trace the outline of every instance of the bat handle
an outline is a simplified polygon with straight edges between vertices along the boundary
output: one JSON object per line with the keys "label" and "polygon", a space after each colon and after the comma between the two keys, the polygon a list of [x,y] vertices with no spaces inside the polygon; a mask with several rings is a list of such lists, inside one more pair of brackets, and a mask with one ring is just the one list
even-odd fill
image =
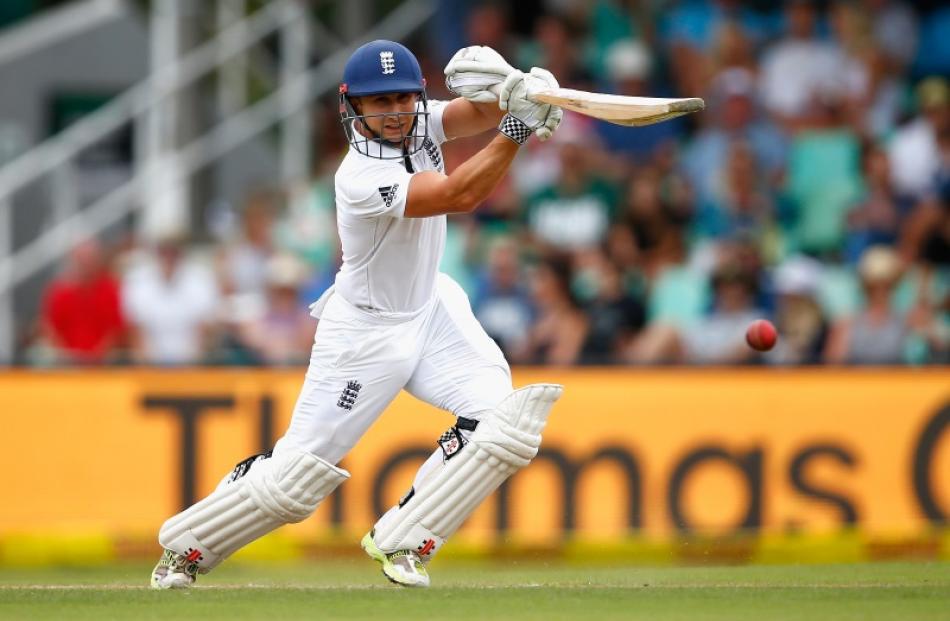
{"label": "bat handle", "polygon": [[[502,87],[500,83],[499,84],[495,84],[488,87],[487,90],[494,94],[496,97],[500,98]],[[546,92],[548,91],[542,91],[539,93],[534,93],[529,91],[527,99],[535,103],[545,103],[535,98],[535,95]]]}

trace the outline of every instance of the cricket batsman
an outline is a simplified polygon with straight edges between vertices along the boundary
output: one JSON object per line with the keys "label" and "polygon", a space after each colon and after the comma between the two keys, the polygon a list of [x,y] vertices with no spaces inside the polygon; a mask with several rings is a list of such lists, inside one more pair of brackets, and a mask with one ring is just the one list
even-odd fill
{"label": "cricket batsman", "polygon": [[[351,145],[335,176],[336,209],[344,260],[333,284],[311,308],[319,320],[309,367],[287,431],[270,452],[245,458],[207,497],[164,522],[157,539],[165,550],[150,579],[154,589],[187,587],[240,548],[284,524],[302,521],[350,474],[336,466],[403,388],[421,400],[455,414],[456,423],[438,438],[438,447],[419,469],[411,488],[363,537],[361,544],[391,582],[407,586],[429,586],[427,563],[489,494],[536,455],[549,412],[563,390],[556,384],[533,384],[514,391],[508,364],[499,348],[480,326],[461,287],[438,269],[446,240],[446,215],[473,211],[503,178],[519,149],[534,134],[545,140],[559,127],[561,109],[527,100],[529,90],[558,87],[553,75],[536,67],[526,74],[513,68],[493,49],[476,46],[460,50],[445,68],[447,83],[460,97],[448,102],[428,101],[420,66],[413,53],[399,43],[379,39],[357,49],[346,63],[339,91],[342,126]],[[452,139],[496,129],[498,133],[485,148],[446,175],[440,145]]]}

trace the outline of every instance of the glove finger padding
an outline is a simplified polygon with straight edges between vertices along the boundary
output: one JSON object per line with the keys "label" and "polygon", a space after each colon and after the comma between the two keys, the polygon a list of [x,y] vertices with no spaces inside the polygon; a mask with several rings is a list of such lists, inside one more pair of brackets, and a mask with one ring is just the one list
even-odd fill
{"label": "glove finger padding", "polygon": [[550,109],[549,105],[536,103],[528,99],[529,87],[532,77],[528,74],[516,70],[508,76],[502,86],[499,98],[499,106],[502,110],[506,110],[514,117],[521,121],[532,130],[542,127]]}
{"label": "glove finger padding", "polygon": [[546,104],[533,102],[528,98],[530,94],[557,87],[557,80],[546,70],[535,68],[532,73],[526,74],[516,70],[510,74],[502,84],[499,99],[499,107],[521,121],[543,140],[549,138],[559,125],[563,113],[559,108]]}
{"label": "glove finger padding", "polygon": [[[527,81],[528,91],[529,95],[543,90],[554,89],[560,87],[558,81],[550,71],[539,67],[532,67]],[[549,139],[557,129],[563,117],[563,113],[562,109],[556,106],[551,106],[542,126],[535,131],[535,135],[542,141]]]}
{"label": "glove finger padding", "polygon": [[543,126],[539,128],[535,131],[535,135],[542,141],[549,140],[560,124],[563,116],[563,110],[556,106],[552,106]]}
{"label": "glove finger padding", "polygon": [[514,91],[518,88],[525,89],[524,81],[525,77],[524,73],[519,70],[513,70],[502,83],[499,95],[499,107],[503,110],[509,110],[509,105],[511,98],[515,95]]}
{"label": "glove finger padding", "polygon": [[449,90],[458,95],[477,103],[493,102],[497,100],[496,95],[488,89],[502,82],[514,69],[499,53],[487,46],[471,46],[459,50],[445,67],[446,85]]}

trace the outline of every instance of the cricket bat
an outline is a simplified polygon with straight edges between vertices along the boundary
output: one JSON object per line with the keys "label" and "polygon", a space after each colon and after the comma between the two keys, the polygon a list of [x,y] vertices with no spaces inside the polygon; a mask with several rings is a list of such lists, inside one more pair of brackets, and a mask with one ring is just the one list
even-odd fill
{"label": "cricket bat", "polygon": [[[528,98],[532,101],[549,104],[612,123],[625,126],[644,126],[703,110],[705,106],[704,100],[700,98],[660,98],[624,96],[591,92],[562,88],[557,88],[529,93]],[[497,96],[501,87],[497,85],[490,88]]]}

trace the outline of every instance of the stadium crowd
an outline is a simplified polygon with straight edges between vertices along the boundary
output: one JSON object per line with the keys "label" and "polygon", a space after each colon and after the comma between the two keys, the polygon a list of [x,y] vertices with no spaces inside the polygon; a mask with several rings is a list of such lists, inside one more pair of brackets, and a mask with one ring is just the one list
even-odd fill
{"label": "stadium crowd", "polygon": [[[469,216],[451,217],[443,268],[466,288],[478,318],[515,364],[945,364],[950,362],[950,84],[950,7],[888,0],[758,3],[730,0],[665,2],[540,0],[520,3],[516,15],[500,3],[443,2],[432,27],[439,32],[411,45],[423,61],[432,100],[450,97],[441,82],[442,65],[457,48],[472,44],[491,45],[518,67],[545,66],[567,87],[629,95],[705,97],[706,112],[632,130],[568,113],[552,141],[529,141],[496,194]],[[334,223],[333,172],[345,147],[333,99],[317,107],[321,151],[309,187],[251,191],[243,204],[208,221],[213,247],[172,235],[150,244],[85,242],[73,250],[60,275],[49,284],[36,326],[20,357],[28,364],[108,363],[185,364],[299,364],[307,361],[315,323],[306,308],[331,283],[340,258]],[[763,316],[775,321],[780,344],[766,355],[752,351],[742,339],[747,324]],[[482,143],[473,139],[445,147],[448,171]]]}

